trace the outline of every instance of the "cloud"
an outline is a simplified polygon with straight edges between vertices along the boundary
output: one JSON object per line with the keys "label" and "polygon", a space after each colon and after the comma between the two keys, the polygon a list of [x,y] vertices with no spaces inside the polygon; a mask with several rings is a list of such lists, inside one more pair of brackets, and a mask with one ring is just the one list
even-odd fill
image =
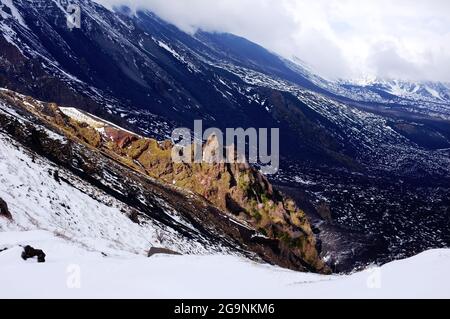
{"label": "cloud", "polygon": [[373,76],[420,80],[436,80],[450,82],[450,0],[363,0],[213,0],[95,0],[109,6],[124,4],[134,9],[146,8],[190,34],[199,28],[209,31],[230,32],[250,39],[281,55],[288,57],[296,56],[307,62],[323,76],[331,78],[355,78]]}
{"label": "cloud", "polygon": [[419,79],[425,77],[417,66],[401,56],[398,51],[398,48],[394,42],[381,42],[372,46],[372,49],[368,56],[367,61],[368,66],[372,68],[375,74],[383,74],[388,77],[393,78],[398,77],[398,75],[408,78],[414,78]]}

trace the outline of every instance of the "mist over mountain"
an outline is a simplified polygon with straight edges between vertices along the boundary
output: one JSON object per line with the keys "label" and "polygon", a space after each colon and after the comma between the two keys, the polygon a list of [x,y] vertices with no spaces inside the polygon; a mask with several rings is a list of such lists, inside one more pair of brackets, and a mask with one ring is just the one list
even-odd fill
{"label": "mist over mountain", "polygon": [[162,18],[191,34],[200,29],[211,32],[225,32],[242,36],[267,48],[287,58],[298,56],[304,60],[323,76],[329,79],[360,79],[369,76],[374,77],[415,81],[437,81],[450,82],[450,49],[449,45],[450,27],[449,5],[446,1],[436,0],[425,2],[416,0],[408,1],[369,0],[363,3],[356,0],[347,1],[331,0],[310,1],[304,0],[266,0],[256,3],[251,0],[220,0],[213,3],[205,0],[181,1],[146,0],[142,1],[128,0],[96,0],[111,8],[115,6],[126,5],[134,10],[147,9],[154,12]]}

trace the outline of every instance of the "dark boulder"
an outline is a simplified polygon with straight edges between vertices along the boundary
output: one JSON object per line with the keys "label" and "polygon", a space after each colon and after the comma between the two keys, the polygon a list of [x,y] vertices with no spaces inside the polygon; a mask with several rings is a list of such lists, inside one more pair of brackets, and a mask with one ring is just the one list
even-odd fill
{"label": "dark boulder", "polygon": [[140,225],[139,214],[139,212],[133,209],[132,209],[130,214],[128,216],[131,221],[136,224]]}
{"label": "dark boulder", "polygon": [[53,174],[54,179],[57,183],[61,184],[60,182],[59,171],[55,170]]}
{"label": "dark boulder", "polygon": [[21,256],[25,260],[36,257],[39,263],[44,263],[46,255],[42,250],[36,249],[30,246],[26,246]]}
{"label": "dark boulder", "polygon": [[157,254],[174,255],[181,255],[180,253],[172,251],[168,249],[162,248],[152,247],[148,253],[148,257],[151,257]]}
{"label": "dark boulder", "polygon": [[5,5],[3,5],[2,10],[4,12],[8,14],[8,15],[12,15],[12,12],[11,8]]}
{"label": "dark boulder", "polygon": [[0,197],[0,217],[4,217],[8,219],[12,219],[12,216],[8,209],[8,207],[5,201],[3,201]]}

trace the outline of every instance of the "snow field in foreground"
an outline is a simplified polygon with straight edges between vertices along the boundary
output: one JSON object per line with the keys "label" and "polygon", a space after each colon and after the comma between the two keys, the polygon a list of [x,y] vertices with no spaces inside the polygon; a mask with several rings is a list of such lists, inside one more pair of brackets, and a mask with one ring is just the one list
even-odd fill
{"label": "snow field in foreground", "polygon": [[[105,256],[98,252],[89,251],[71,242],[45,231],[33,231],[29,232],[0,232],[0,249],[8,247],[8,249],[0,253],[0,298],[256,298],[450,298],[450,277],[447,272],[450,267],[450,250],[435,250],[426,252],[410,259],[399,261],[348,276],[325,276],[295,272],[267,265],[258,264],[241,258],[217,255],[205,256],[170,256],[160,255],[149,258],[136,256],[114,257]],[[28,244],[43,250],[47,255],[47,262],[39,265],[36,260],[23,261],[20,257],[22,246]]]}

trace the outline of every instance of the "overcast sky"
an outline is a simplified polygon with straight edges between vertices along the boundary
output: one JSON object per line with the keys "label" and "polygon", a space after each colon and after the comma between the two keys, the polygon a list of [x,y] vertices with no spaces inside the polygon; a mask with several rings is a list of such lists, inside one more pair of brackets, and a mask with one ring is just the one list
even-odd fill
{"label": "overcast sky", "polygon": [[306,62],[319,73],[328,78],[348,78],[357,79],[376,76],[386,78],[398,78],[416,80],[436,80],[450,82],[450,0],[445,0],[95,0],[108,5],[125,4],[134,8],[145,7],[187,32],[194,32],[198,27],[208,31],[230,32],[247,38],[275,52],[287,57],[297,56]]}

